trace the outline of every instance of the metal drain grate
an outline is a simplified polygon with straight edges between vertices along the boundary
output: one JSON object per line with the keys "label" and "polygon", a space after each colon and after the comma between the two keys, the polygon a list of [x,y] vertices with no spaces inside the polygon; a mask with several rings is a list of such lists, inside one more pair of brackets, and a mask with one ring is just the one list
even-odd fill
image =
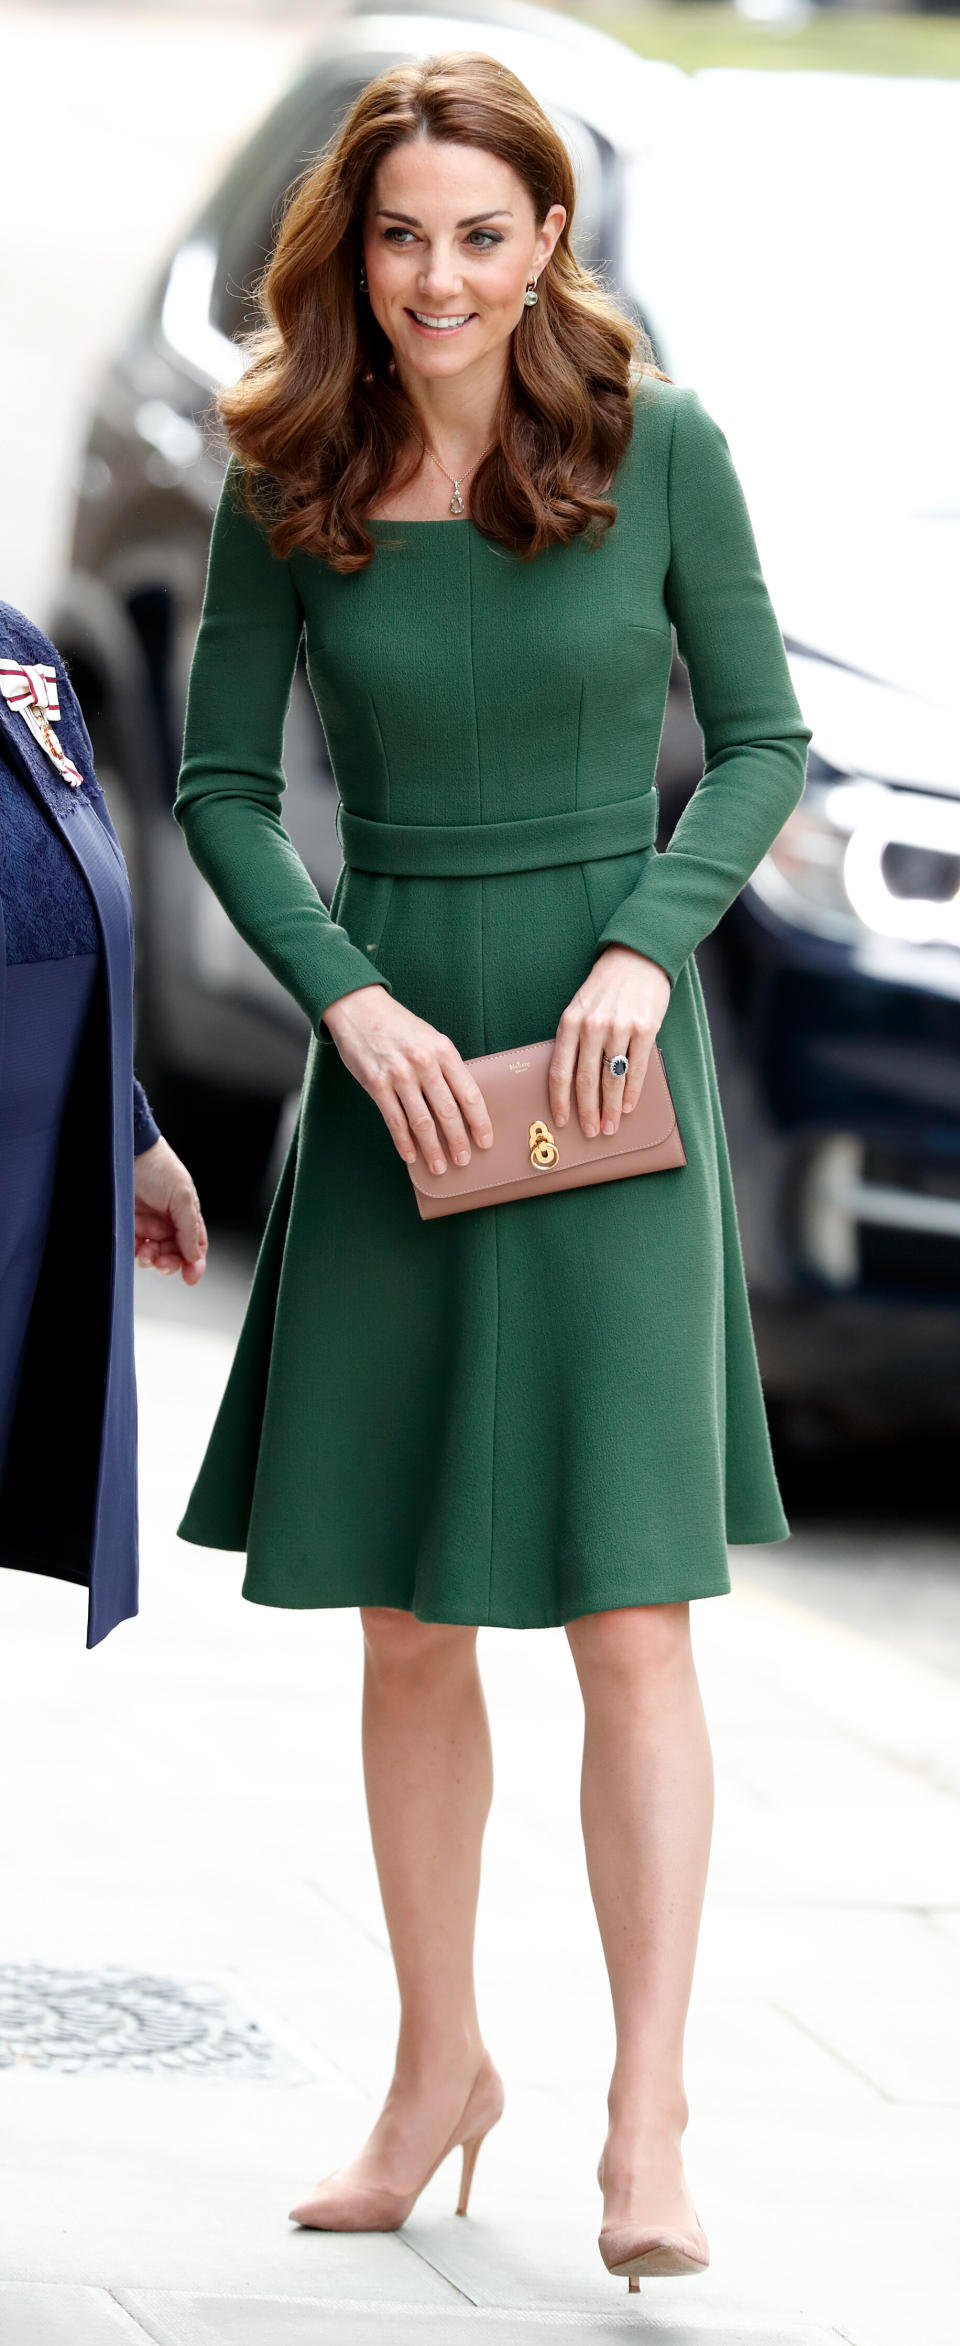
{"label": "metal drain grate", "polygon": [[88,2068],[226,2075],[286,2083],[305,2081],[311,2073],[208,1981],[184,1981],[111,1967],[100,1971],[71,1970],[34,1965],[0,1965],[0,2069],[17,2063],[69,2072]]}

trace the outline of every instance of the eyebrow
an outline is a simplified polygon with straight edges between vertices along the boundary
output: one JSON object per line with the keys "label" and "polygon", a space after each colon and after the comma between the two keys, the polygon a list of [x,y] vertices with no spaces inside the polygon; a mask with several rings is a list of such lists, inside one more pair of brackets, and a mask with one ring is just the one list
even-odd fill
{"label": "eyebrow", "polygon": [[[513,217],[512,212],[507,208],[493,208],[461,220],[456,224],[458,229],[468,228],[489,219],[500,217]],[[379,208],[376,216],[389,218],[414,227],[421,227],[422,223],[418,219],[387,208]]]}

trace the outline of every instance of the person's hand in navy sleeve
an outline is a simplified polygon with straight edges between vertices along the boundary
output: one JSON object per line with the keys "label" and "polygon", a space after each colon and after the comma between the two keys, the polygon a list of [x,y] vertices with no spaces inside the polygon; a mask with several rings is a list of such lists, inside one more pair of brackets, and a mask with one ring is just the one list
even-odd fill
{"label": "person's hand in navy sleeve", "polygon": [[[180,1271],[186,1284],[197,1284],[206,1267],[208,1237],[197,1192],[188,1170],[156,1128],[141,1087],[135,1083],[134,1136],[135,1252],[137,1262],[169,1275]],[[143,1105],[139,1119],[136,1092],[140,1092]]]}

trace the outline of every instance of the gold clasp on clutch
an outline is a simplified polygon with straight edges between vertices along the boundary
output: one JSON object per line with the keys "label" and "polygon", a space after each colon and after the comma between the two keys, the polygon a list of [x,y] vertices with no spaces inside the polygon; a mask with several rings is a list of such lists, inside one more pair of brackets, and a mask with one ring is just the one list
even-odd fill
{"label": "gold clasp on clutch", "polygon": [[541,1120],[535,1120],[529,1127],[530,1162],[535,1169],[551,1169],[559,1163],[559,1150],[553,1134],[547,1124]]}

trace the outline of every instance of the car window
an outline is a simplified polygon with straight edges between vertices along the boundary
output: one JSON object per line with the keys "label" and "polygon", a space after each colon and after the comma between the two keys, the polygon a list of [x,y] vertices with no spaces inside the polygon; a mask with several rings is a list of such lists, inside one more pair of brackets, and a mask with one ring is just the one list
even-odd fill
{"label": "car window", "polygon": [[[272,250],[284,194],[309,160],[325,144],[365,83],[360,79],[317,91],[316,108],[302,123],[297,148],[283,147],[265,176],[261,170],[245,198],[235,205],[224,224],[210,312],[211,323],[231,339],[255,322],[254,285]],[[616,262],[614,157],[608,142],[582,121],[556,108],[549,108],[550,116],[570,152],[577,178],[578,190],[574,243],[579,257],[588,265],[597,266]]]}
{"label": "car window", "polygon": [[212,324],[231,338],[254,321],[252,286],[270,256],[284,196],[288,187],[326,142],[364,85],[360,80],[317,90],[316,108],[301,118],[296,147],[284,146],[274,155],[266,175],[260,173],[246,196],[225,221],[210,315]]}

